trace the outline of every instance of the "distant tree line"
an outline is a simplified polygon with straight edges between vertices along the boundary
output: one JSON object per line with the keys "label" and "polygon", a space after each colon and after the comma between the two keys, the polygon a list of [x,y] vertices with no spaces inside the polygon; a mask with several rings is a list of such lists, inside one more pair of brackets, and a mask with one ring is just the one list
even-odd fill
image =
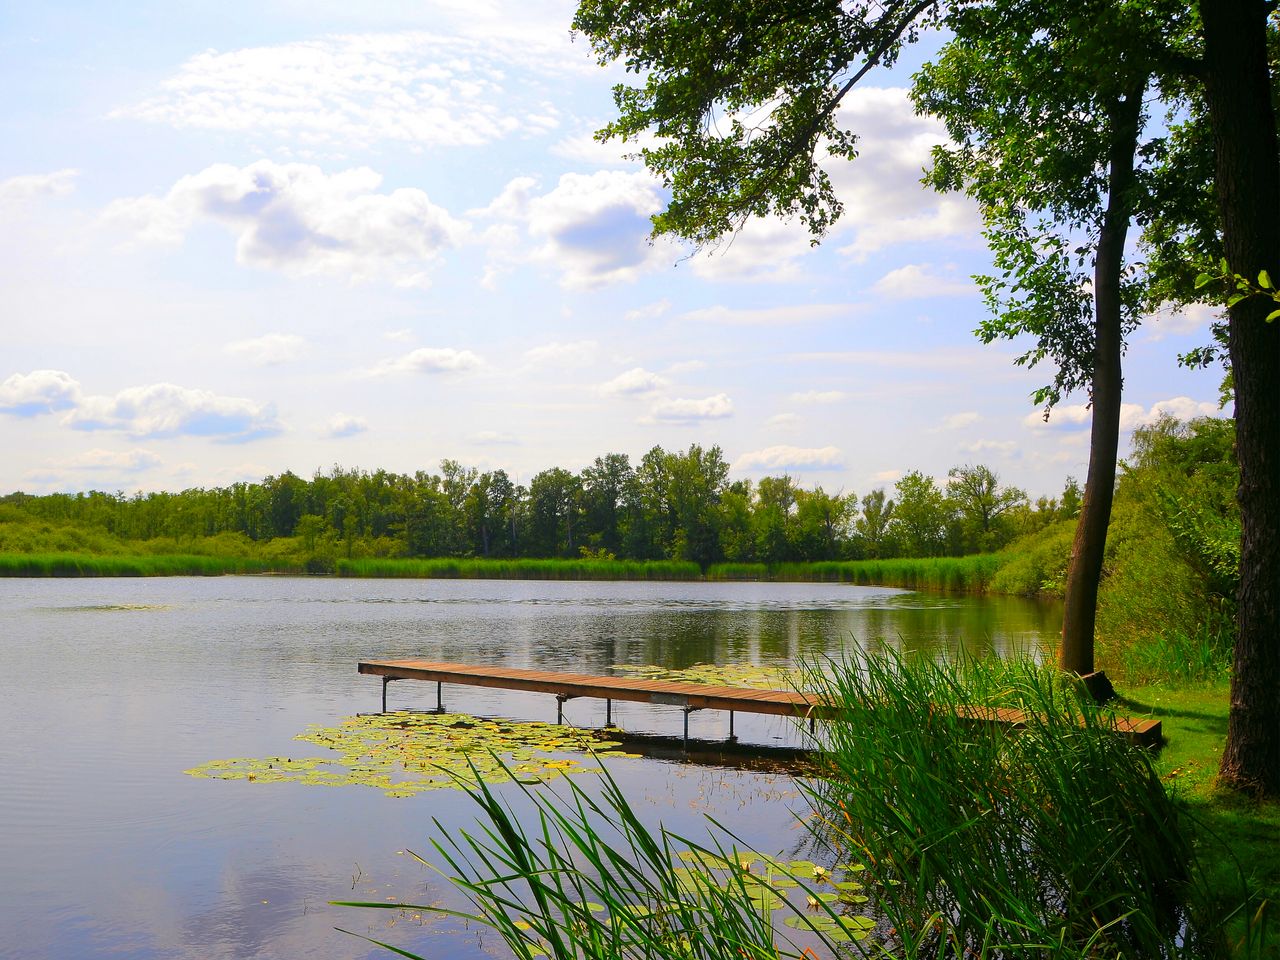
{"label": "distant tree line", "polygon": [[99,529],[123,540],[189,539],[228,536],[259,542],[291,537],[307,554],[320,557],[588,557],[692,561],[704,566],[719,562],[782,562],[957,555],[995,550],[1017,537],[1078,513],[1080,488],[1069,479],[1060,499],[1042,498],[1032,504],[1022,490],[1004,485],[986,465],[958,465],[941,484],[916,470],[899,479],[891,491],[875,489],[866,494],[801,487],[789,475],[732,481],[720,447],[692,445],[681,453],[654,447],[634,464],[626,454],[607,453],[576,474],[559,466],[541,471],[523,486],[502,470],[484,471],[445,459],[437,473],[400,474],[335,467],[306,480],[288,471],[255,483],[154,493],[9,494],[0,500],[35,520]]}

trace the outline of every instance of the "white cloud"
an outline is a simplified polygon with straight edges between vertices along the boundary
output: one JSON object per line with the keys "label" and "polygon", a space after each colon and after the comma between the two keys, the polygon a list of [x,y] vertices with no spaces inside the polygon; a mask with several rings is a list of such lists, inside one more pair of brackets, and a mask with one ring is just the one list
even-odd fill
{"label": "white cloud", "polygon": [[338,414],[330,418],[322,430],[322,436],[332,439],[344,438],[367,432],[369,428],[367,420],[361,417]]}
{"label": "white cloud", "polygon": [[801,418],[796,413],[788,413],[777,414],[768,418],[765,422],[766,426],[773,427],[789,427],[798,424]]}
{"label": "white cloud", "polygon": [[[1155,402],[1149,409],[1135,403],[1122,403],[1120,415],[1120,430],[1129,431],[1155,423],[1163,414],[1184,421],[1199,417],[1219,417],[1224,415],[1215,402],[1197,401],[1184,396]],[[1038,429],[1070,430],[1087,428],[1092,422],[1092,409],[1084,404],[1055,406],[1050,413],[1050,419],[1046,422],[1041,411],[1029,414],[1022,420],[1025,425]]]}
{"label": "white cloud", "polygon": [[480,431],[471,437],[471,443],[483,446],[502,446],[517,445],[521,443],[515,435],[504,431]]}
{"label": "white cloud", "polygon": [[878,472],[872,475],[871,479],[873,483],[894,484],[905,474],[899,469],[891,469]]}
{"label": "white cloud", "polygon": [[452,348],[419,348],[399,357],[388,359],[363,372],[366,376],[377,377],[411,374],[438,374],[464,372],[483,366],[483,359],[470,350],[459,350]]}
{"label": "white cloud", "polygon": [[654,392],[668,385],[664,377],[637,366],[598,386],[599,392],[606,395],[636,396]]}
{"label": "white cloud", "polygon": [[530,204],[538,187],[538,179],[527,176],[521,176],[510,180],[487,206],[466,211],[469,216],[502,220],[521,220],[527,218]]}
{"label": "white cloud", "polygon": [[236,234],[236,259],[241,264],[283,271],[291,275],[333,275],[355,282],[383,278],[401,286],[426,286],[426,267],[444,251],[462,242],[468,227],[435,204],[420,189],[404,188],[378,194],[381,176],[365,166],[329,175],[316,166],[263,160],[242,168],[220,163],[178,181],[163,197],[151,195],[113,201],[102,214],[104,223],[122,227],[146,242],[177,243],[197,221],[210,220],[224,224]]}
{"label": "white cloud", "polygon": [[733,405],[731,400],[725,393],[722,393],[700,399],[675,398],[658,402],[651,409],[650,416],[653,420],[677,423],[691,423],[700,421],[727,418],[733,414]]}
{"label": "white cloud", "polygon": [[394,342],[403,343],[410,343],[414,338],[414,334],[411,328],[401,328],[399,329],[386,331],[382,335],[384,339]]}
{"label": "white cloud", "polygon": [[166,472],[167,476],[182,486],[189,486],[193,484],[215,486],[230,486],[237,483],[256,483],[272,473],[272,468],[259,463],[245,462],[233,465],[202,468],[194,462],[185,461],[171,465]]}
{"label": "white cloud", "polygon": [[0,384],[0,412],[20,417],[29,417],[44,413],[70,409],[79,402],[81,391],[80,384],[68,374],[62,371],[43,369],[26,374],[13,374]]}
{"label": "white cloud", "polygon": [[698,372],[707,368],[707,363],[701,360],[691,359],[692,360],[679,361],[671,363],[667,368],[667,372],[673,376],[677,376],[682,374]]}
{"label": "white cloud", "polygon": [[1162,309],[1152,316],[1145,318],[1143,328],[1147,332],[1146,341],[1157,342],[1170,335],[1183,336],[1207,331],[1211,323],[1223,314],[1222,308],[1201,304],[1193,304],[1177,311],[1168,308]]}
{"label": "white cloud", "polygon": [[[543,134],[561,125],[550,79],[591,65],[586,51],[569,46],[567,30],[513,33],[515,17],[492,17],[485,32],[465,36],[418,32],[343,35],[223,52],[208,50],[187,60],[150,99],[116,109],[109,116],[166,124],[182,129],[248,133],[303,149],[360,149],[388,141],[432,148],[482,145],[515,135]],[[483,22],[473,9],[465,20]]]}
{"label": "white cloud", "polygon": [[605,126],[602,121],[588,130],[565,137],[550,148],[552,154],[561,158],[589,166],[594,169],[609,167],[635,168],[643,162],[629,157],[647,147],[651,148],[660,145],[663,141],[650,131],[644,131],[635,139],[626,143],[616,139],[601,141],[596,138],[594,130]]}
{"label": "white cloud", "polygon": [[57,468],[92,472],[116,472],[137,473],[161,465],[162,459],[152,452],[136,448],[128,451],[112,451],[96,448],[62,461],[49,465]]}
{"label": "white cloud", "polygon": [[1162,415],[1168,415],[1184,421],[1199,417],[1222,417],[1226,415],[1216,402],[1197,401],[1185,396],[1159,401],[1153,404],[1145,420],[1146,424],[1154,423]]}
{"label": "white cloud", "polygon": [[847,255],[855,262],[863,262],[870,254],[891,246],[910,243],[929,243],[956,238],[977,242],[981,235],[982,224],[967,198],[948,195],[938,200],[928,212],[898,218],[888,217],[881,221],[869,219],[856,229],[854,242],[838,248],[838,252]]}
{"label": "white cloud", "polygon": [[757,308],[732,308],[720,305],[692,310],[681,314],[681,319],[696,322],[735,326],[767,327],[786,326],[823,321],[846,316],[858,311],[860,306],[852,304],[799,304]]}
{"label": "white cloud", "polygon": [[996,454],[1011,458],[1016,458],[1018,454],[1018,445],[1016,441],[1003,441],[982,440],[971,443],[959,445],[956,449],[962,453],[977,455]]}
{"label": "white cloud", "polygon": [[949,430],[954,430],[963,428],[977,422],[982,419],[980,414],[974,411],[964,411],[947,416],[943,421],[943,428]]}
{"label": "white cloud", "polygon": [[629,322],[647,322],[659,319],[670,311],[672,304],[670,300],[664,298],[646,305],[629,311],[624,315],[624,319]]}
{"label": "white cloud", "polygon": [[798,279],[801,274],[799,261],[812,250],[812,237],[805,227],[797,221],[784,221],[772,216],[749,221],[738,231],[694,255],[690,260],[694,273],[702,279],[717,282],[762,282],[783,283]]}
{"label": "white cloud", "polygon": [[859,262],[877,251],[896,244],[933,242],[953,238],[980,243],[981,223],[973,201],[960,195],[939,195],[920,183],[923,169],[929,164],[932,146],[946,142],[945,128],[934,118],[917,115],[904,88],[856,87],[843,102],[838,113],[838,122],[860,135],[860,155],[852,162],[832,162],[826,165],[845,210],[837,229],[854,234],[852,240],[839,251]]}
{"label": "white cloud", "polygon": [[941,297],[970,296],[977,293],[977,289],[972,282],[934,273],[928,264],[908,264],[884,274],[873,286],[873,291],[886,299],[896,300]]}
{"label": "white cloud", "polygon": [[790,394],[790,400],[795,403],[810,405],[825,405],[839,402],[849,397],[846,392],[837,390],[819,391],[815,390]]}
{"label": "white cloud", "polygon": [[243,359],[256,366],[269,366],[282,364],[298,359],[307,343],[300,336],[289,334],[268,334],[261,337],[229,343],[225,348],[226,352]]}
{"label": "white cloud", "polygon": [[64,420],[65,424],[80,430],[117,430],[138,438],[161,438],[179,436],[207,437],[226,442],[244,442],[280,433],[284,428],[276,417],[273,406],[242,398],[219,396],[209,391],[185,388],[169,383],[161,383],[147,386],[128,388],[111,397],[86,396]]}
{"label": "white cloud", "polygon": [[43,197],[58,197],[70,194],[75,188],[74,182],[80,171],[69,168],[45,174],[36,174],[16,176],[0,181],[0,206],[24,203]]}
{"label": "white cloud", "polygon": [[600,344],[591,340],[570,342],[554,342],[530,349],[524,355],[527,362],[537,365],[584,366],[594,363]]}
{"label": "white cloud", "polygon": [[755,471],[790,470],[834,470],[843,468],[842,452],[836,447],[804,448],[780,444],[744,454],[734,462],[733,469]]}
{"label": "white cloud", "polygon": [[499,223],[484,234],[490,248],[489,276],[511,264],[531,261],[552,264],[560,271],[565,287],[588,288],[608,283],[634,280],[643,272],[671,260],[663,244],[649,244],[650,217],[665,205],[656,184],[648,174],[617,171],[600,171],[589,175],[572,173],[561,176],[556,187],[543,195],[534,195],[536,182],[526,177],[511,181],[491,204],[474,215],[497,219]]}
{"label": "white cloud", "polygon": [[[1027,414],[1023,419],[1023,424],[1039,429],[1048,429],[1059,428],[1070,429],[1091,424],[1092,408],[1082,404],[1060,404],[1052,408],[1048,421],[1044,420],[1044,414],[1042,410]],[[1122,420],[1134,411],[1140,415],[1143,411],[1142,406],[1137,404],[1122,404],[1121,413]]]}
{"label": "white cloud", "polygon": [[1007,363],[1012,367],[1012,356],[989,348],[975,347],[971,348],[939,348],[926,351],[884,350],[867,350],[800,352],[789,355],[790,360],[886,369],[912,369],[942,371],[980,367],[994,369]]}

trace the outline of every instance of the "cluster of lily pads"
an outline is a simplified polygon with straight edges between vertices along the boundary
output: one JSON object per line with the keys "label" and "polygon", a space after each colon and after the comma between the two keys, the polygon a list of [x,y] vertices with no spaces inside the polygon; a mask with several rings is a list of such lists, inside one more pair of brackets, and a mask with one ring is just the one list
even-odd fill
{"label": "cluster of lily pads", "polygon": [[[751,851],[721,855],[702,848],[681,851],[677,857],[686,865],[670,867],[670,873],[695,901],[703,901],[702,893],[711,886],[729,890],[740,889],[759,914],[769,917],[786,908],[782,923],[793,929],[817,933],[828,945],[865,940],[877,925],[869,916],[840,912],[848,907],[868,903],[862,884],[852,878],[866,870],[862,864],[842,864],[832,870],[809,860],[787,860]],[[668,909],[661,904],[616,903],[611,907],[586,899],[572,905],[580,917],[625,913],[631,921],[651,918],[661,926]],[[535,936],[521,944],[529,956],[547,956],[549,951],[546,942],[536,936],[539,927],[526,919],[510,920],[511,927]],[[601,919],[607,927],[619,920]]]}
{"label": "cluster of lily pads", "polygon": [[[267,783],[290,782],[326,786],[362,785],[376,787],[392,797],[406,797],[428,790],[474,783],[478,777],[495,784],[515,777],[530,782],[545,782],[567,774],[599,772],[600,767],[575,755],[635,756],[621,751],[622,744],[601,732],[542,722],[490,720],[463,714],[402,712],[345,717],[338,726],[313,725],[295,738],[336,751],[339,757],[273,757],[212,760],[184,772],[195,777]],[[686,668],[669,668],[647,665],[616,665],[614,671],[638,677],[762,689],[794,689],[798,675],[778,667],[746,664],[730,665],[697,664]]]}
{"label": "cluster of lily pads", "polygon": [[268,783],[289,782],[325,786],[361,785],[375,787],[394,797],[404,797],[435,789],[457,787],[476,782],[479,777],[492,784],[516,778],[528,782],[546,782],[566,774],[599,773],[599,766],[580,755],[636,756],[620,750],[622,744],[598,732],[550,723],[483,719],[464,714],[397,712],[344,718],[338,726],[311,725],[294,739],[335,750],[337,757],[275,757],[214,760],[184,772],[195,777]]}
{"label": "cluster of lily pads", "polygon": [[650,665],[617,664],[613,666],[613,671],[639,678],[742,687],[756,689],[787,690],[797,689],[802,677],[796,671],[775,666],[744,664],[697,664],[683,668],[669,668]]}
{"label": "cluster of lily pads", "polygon": [[862,884],[852,878],[866,870],[863,864],[842,864],[831,870],[810,860],[785,860],[755,852],[737,852],[731,858],[700,849],[681,851],[679,858],[690,866],[672,868],[681,883],[692,890],[699,884],[712,883],[723,885],[742,883],[748,899],[762,913],[769,914],[789,906],[783,924],[794,929],[819,931],[827,941],[840,942],[866,939],[876,922],[863,915],[837,913],[839,906],[868,903]]}

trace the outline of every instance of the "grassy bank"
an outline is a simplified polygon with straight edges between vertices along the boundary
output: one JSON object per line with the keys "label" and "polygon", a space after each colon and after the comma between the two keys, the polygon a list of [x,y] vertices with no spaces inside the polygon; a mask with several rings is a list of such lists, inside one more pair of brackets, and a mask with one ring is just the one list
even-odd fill
{"label": "grassy bank", "polygon": [[143,555],[110,555],[79,553],[24,553],[20,554],[0,554],[0,577],[140,577],[163,576],[213,576],[233,574],[301,573],[305,570],[301,564],[280,560],[269,561],[250,558],[171,554]]}
{"label": "grassy bank", "polygon": [[1280,957],[1280,803],[1262,803],[1217,787],[1215,781],[1227,733],[1230,690],[1227,680],[1197,686],[1153,684],[1123,688],[1118,708],[1131,713],[1148,713],[1162,720],[1166,743],[1155,764],[1167,788],[1185,807],[1196,844],[1202,852],[1199,862],[1212,911],[1226,919],[1226,955],[1241,957]]}
{"label": "grassy bank", "polygon": [[995,574],[1012,558],[1004,554],[980,554],[958,557],[873,559],[853,561],[827,561],[807,563],[785,563],[772,565],[729,563],[711,565],[704,576],[708,580],[761,580],[807,582],[833,582],[946,592],[985,593],[989,591]]}

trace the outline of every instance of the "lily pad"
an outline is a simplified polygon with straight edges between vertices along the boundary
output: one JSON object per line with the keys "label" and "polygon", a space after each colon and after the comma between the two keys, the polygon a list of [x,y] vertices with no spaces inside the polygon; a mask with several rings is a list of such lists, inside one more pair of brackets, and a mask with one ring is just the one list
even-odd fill
{"label": "lily pad", "polygon": [[390,797],[408,797],[424,791],[472,783],[477,774],[489,783],[506,781],[514,773],[525,783],[550,781],[562,775],[600,772],[600,768],[570,754],[620,755],[618,741],[569,726],[535,722],[492,721],[461,714],[431,714],[401,712],[344,718],[338,726],[313,725],[294,738],[336,752],[337,758],[242,758],[212,761],[186,771],[191,776],[216,779],[237,779],[258,783],[289,782],[328,786],[360,785],[380,788]]}
{"label": "lily pad", "polygon": [[650,679],[758,689],[794,690],[803,678],[795,671],[773,666],[745,664],[697,664],[684,668],[667,668],[649,665],[632,665],[623,664],[612,667],[615,672]]}
{"label": "lily pad", "polygon": [[826,939],[835,942],[860,941],[868,937],[875,924],[870,918],[859,916],[840,916],[834,918],[827,914],[815,916],[806,916],[793,915],[784,919],[784,924],[790,928],[804,930],[813,929],[821,932]]}

